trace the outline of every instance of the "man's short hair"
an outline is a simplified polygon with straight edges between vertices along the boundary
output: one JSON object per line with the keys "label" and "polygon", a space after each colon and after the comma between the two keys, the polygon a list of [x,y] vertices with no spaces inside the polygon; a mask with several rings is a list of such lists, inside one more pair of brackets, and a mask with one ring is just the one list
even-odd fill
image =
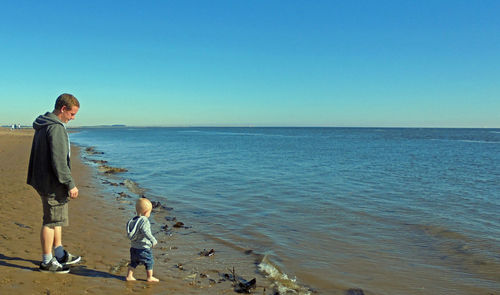
{"label": "man's short hair", "polygon": [[66,108],[72,109],[73,106],[80,107],[80,104],[77,98],[74,96],[70,94],[64,93],[65,94],[61,94],[57,99],[55,104],[55,108],[56,110],[60,110],[63,106],[66,106]]}

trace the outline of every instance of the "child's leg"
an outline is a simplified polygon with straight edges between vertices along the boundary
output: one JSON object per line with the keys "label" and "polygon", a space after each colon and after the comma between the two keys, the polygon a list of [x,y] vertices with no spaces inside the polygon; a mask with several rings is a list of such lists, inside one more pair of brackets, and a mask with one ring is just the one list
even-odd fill
{"label": "child's leg", "polygon": [[159,279],[158,279],[154,277],[153,276],[153,271],[152,269],[150,270],[146,270],[147,274],[147,281],[150,282],[159,282]]}
{"label": "child's leg", "polygon": [[146,268],[147,276],[147,281],[150,282],[159,282],[159,279],[153,277],[153,269],[154,261],[153,254],[151,250],[152,249],[146,249],[143,254],[145,259],[144,262]]}
{"label": "child's leg", "polygon": [[136,280],[134,276],[133,277],[133,272],[135,268],[132,268],[130,265],[128,268],[128,271],[126,279],[128,281],[134,281]]}
{"label": "child's leg", "polygon": [[138,266],[140,257],[139,259],[137,252],[139,251],[136,249],[131,247],[130,250],[130,262],[128,265],[128,270],[126,280],[129,281],[134,281],[136,280],[134,276],[133,277],[133,273],[136,267]]}

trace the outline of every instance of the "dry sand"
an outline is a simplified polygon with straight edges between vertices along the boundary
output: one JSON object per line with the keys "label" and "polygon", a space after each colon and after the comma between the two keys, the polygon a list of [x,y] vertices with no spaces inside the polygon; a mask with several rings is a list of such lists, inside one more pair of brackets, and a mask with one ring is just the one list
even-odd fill
{"label": "dry sand", "polygon": [[[39,233],[42,216],[41,203],[37,192],[25,183],[33,133],[33,130],[11,130],[0,127],[0,199],[2,211],[0,238],[0,294],[208,294],[236,294],[231,272],[233,266],[238,278],[248,280],[257,277],[257,287],[251,291],[255,294],[275,294],[270,282],[256,271],[256,263],[261,259],[253,254],[244,255],[246,249],[234,249],[206,238],[194,228],[172,230],[169,234],[161,232],[156,234],[159,244],[154,250],[155,262],[155,276],[161,280],[159,283],[146,283],[143,266],[138,267],[135,272],[136,282],[128,282],[124,280],[129,253],[129,243],[125,233],[125,223],[133,214],[132,205],[133,199],[116,201],[108,196],[104,196],[103,185],[98,172],[81,162],[78,149],[73,146],[72,157],[72,171],[80,192],[79,197],[69,203],[70,225],[63,229],[63,244],[66,249],[75,254],[82,255],[82,263],[72,267],[70,274],[48,274],[37,271],[41,256]],[[164,224],[173,225],[172,216],[174,211],[161,210],[152,215],[153,231],[160,229]],[[208,257],[199,255],[201,250],[215,248],[215,255]]]}

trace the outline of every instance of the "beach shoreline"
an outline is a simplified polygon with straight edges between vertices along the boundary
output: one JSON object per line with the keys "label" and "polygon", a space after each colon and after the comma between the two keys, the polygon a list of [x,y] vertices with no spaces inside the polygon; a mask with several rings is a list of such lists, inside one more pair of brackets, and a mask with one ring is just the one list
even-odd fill
{"label": "beach shoreline", "polygon": [[[228,253],[239,250],[226,248],[207,239],[184,220],[185,227],[172,228],[176,221],[171,208],[156,209],[152,217],[153,230],[160,244],[153,250],[155,255],[155,276],[161,280],[158,284],[146,283],[145,272],[140,266],[136,271],[137,282],[125,282],[125,278],[129,253],[129,242],[124,232],[125,223],[133,214],[132,204],[135,197],[121,198],[106,195],[103,173],[81,161],[80,147],[72,146],[72,171],[80,193],[78,198],[69,203],[70,225],[63,230],[63,245],[68,251],[82,256],[82,262],[72,268],[68,275],[45,274],[37,271],[41,256],[39,234],[42,216],[41,203],[35,190],[25,183],[33,131],[28,129],[13,130],[0,127],[0,199],[4,205],[5,217],[1,220],[2,232],[0,236],[0,287],[3,294],[166,294],[233,294],[238,289],[234,282],[233,271],[241,282],[257,278],[256,288],[251,291],[257,294],[275,294],[270,281],[257,271],[258,258],[249,251],[246,255],[239,256]],[[212,255],[205,255],[204,250],[210,250],[217,245]],[[160,231],[167,224],[168,231]]]}

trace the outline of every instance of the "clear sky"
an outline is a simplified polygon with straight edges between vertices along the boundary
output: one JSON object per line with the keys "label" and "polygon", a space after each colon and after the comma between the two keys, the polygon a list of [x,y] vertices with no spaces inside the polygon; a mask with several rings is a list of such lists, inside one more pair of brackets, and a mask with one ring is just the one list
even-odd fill
{"label": "clear sky", "polygon": [[184,1],[0,1],[0,125],[14,123],[30,125],[37,115],[52,110],[56,97],[63,92],[73,93],[81,102],[80,112],[70,126],[112,124],[151,126],[305,126],[500,127],[500,0],[460,1],[349,0],[259,1],[228,0]]}

